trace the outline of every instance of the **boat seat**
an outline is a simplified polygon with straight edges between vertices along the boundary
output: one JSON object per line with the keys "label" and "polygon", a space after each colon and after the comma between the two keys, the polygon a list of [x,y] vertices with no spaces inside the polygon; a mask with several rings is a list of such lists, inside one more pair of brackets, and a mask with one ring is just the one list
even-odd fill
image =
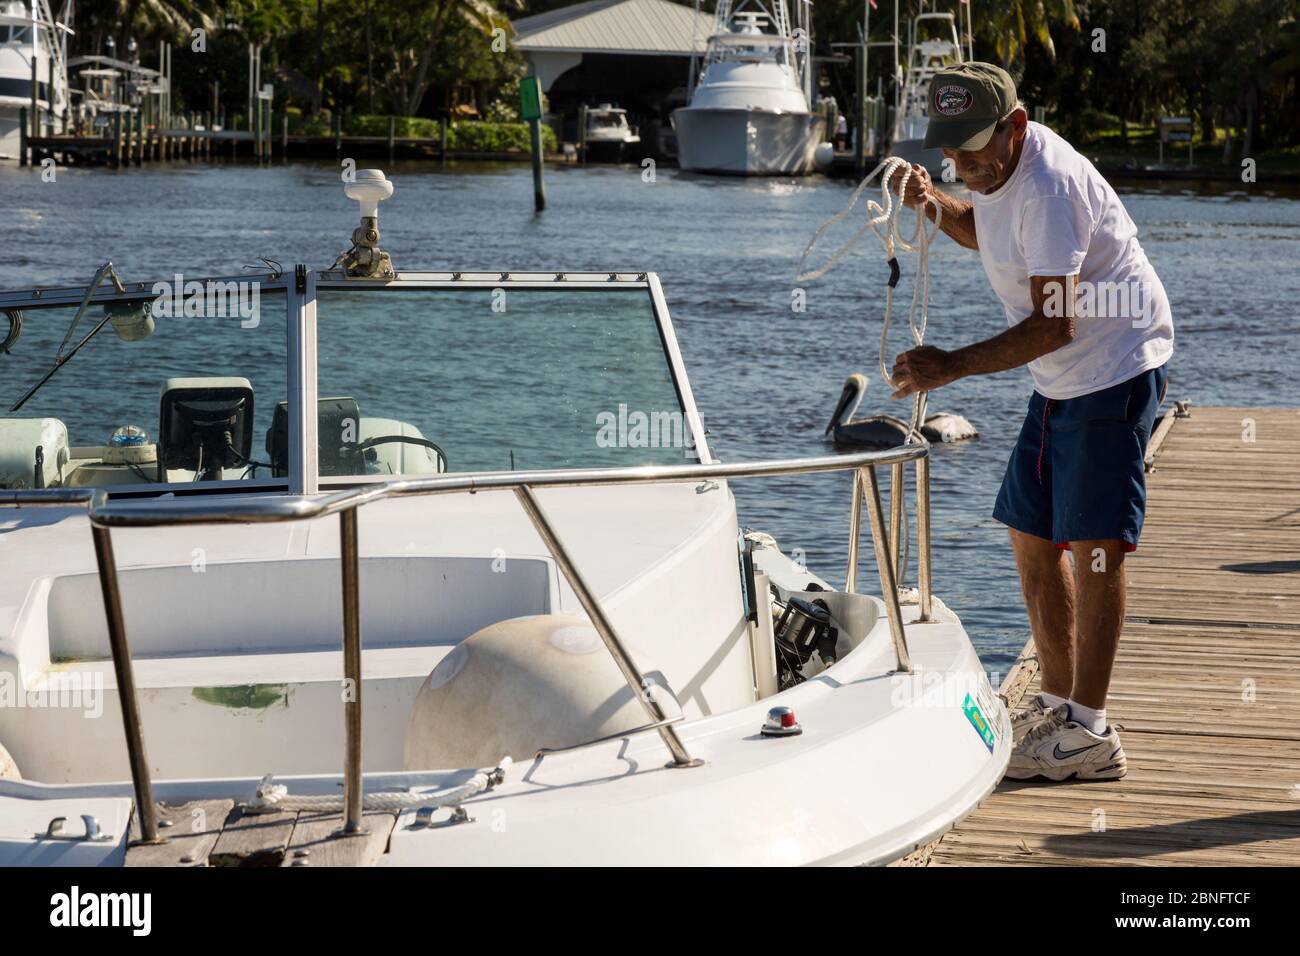
{"label": "boat seat", "polygon": [[17,489],[42,488],[61,484],[63,470],[70,458],[67,426],[57,418],[43,417],[27,419],[0,419],[0,488]]}
{"label": "boat seat", "polygon": [[[320,453],[320,475],[325,476],[342,476],[360,474],[435,474],[445,472],[448,465],[441,453],[421,443],[427,440],[419,428],[401,420],[363,415],[355,399],[349,396],[319,397],[317,430]],[[279,402],[276,407],[271,428],[267,433],[265,441],[274,476],[281,477],[288,473],[288,402]],[[391,436],[415,439],[409,442],[393,441],[377,443],[365,449],[365,471],[360,471],[357,446],[369,440]],[[340,441],[325,442],[322,436],[339,435]]]}

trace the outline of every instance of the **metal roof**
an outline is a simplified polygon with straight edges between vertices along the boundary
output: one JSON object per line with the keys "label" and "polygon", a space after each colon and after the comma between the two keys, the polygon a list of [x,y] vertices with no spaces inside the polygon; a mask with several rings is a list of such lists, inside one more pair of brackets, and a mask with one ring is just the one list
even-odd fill
{"label": "metal roof", "polygon": [[161,73],[157,70],[144,67],[139,64],[100,55],[86,55],[72,58],[68,60],[68,67],[73,68],[85,65],[101,66],[113,69],[133,75],[148,78],[161,77]]}
{"label": "metal roof", "polygon": [[713,14],[696,13],[693,8],[666,0],[589,0],[571,6],[514,21],[515,46],[523,52],[566,52],[688,56],[692,53],[703,53],[714,24]]}

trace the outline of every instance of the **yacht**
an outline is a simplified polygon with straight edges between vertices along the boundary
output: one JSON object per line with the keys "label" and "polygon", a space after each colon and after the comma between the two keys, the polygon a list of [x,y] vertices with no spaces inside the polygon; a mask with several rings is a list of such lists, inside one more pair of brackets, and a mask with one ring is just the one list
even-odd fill
{"label": "yacht", "polygon": [[938,72],[963,61],[962,45],[959,39],[957,21],[953,14],[944,12],[921,12],[910,22],[907,63],[899,89],[889,154],[923,166],[936,178],[942,175],[944,158],[941,149],[924,149],[924,138],[928,124],[932,78]]}
{"label": "yacht", "polygon": [[796,0],[799,21],[793,26],[784,0],[718,0],[713,36],[708,41],[702,71],[686,105],[670,114],[678,145],[678,159],[681,169],[698,172],[743,175],[803,175],[814,171],[816,150],[825,138],[825,118],[811,109],[811,17],[806,0]]}
{"label": "yacht", "polygon": [[[135,281],[106,261],[85,286],[0,292],[0,359],[6,412],[0,428],[0,866],[699,865],[885,864],[932,840],[972,811],[1000,780],[1010,754],[1010,724],[960,621],[931,589],[929,452],[926,443],[819,458],[723,463],[709,444],[659,276],[643,271],[520,273],[412,269],[379,246],[378,207],[394,190],[381,170],[360,170],[344,191],[362,207],[350,247],[327,268]],[[733,483],[840,472],[847,562],[840,579],[740,520]],[[901,506],[913,498],[917,580],[897,581]],[[859,589],[859,537],[868,538],[879,588]],[[894,481],[889,529],[881,505],[879,470]]]}
{"label": "yacht", "polygon": [[595,107],[587,108],[586,116],[585,145],[588,159],[597,162],[620,162],[631,157],[631,151],[641,143],[641,138],[637,129],[629,124],[625,110],[606,103]]}
{"label": "yacht", "polygon": [[23,109],[27,110],[28,131],[31,131],[33,64],[35,63],[37,123],[43,134],[54,131],[64,120],[68,106],[67,59],[66,44],[73,0],[66,0],[58,19],[52,15],[48,0],[0,0],[0,159],[17,159],[20,146],[19,124]]}

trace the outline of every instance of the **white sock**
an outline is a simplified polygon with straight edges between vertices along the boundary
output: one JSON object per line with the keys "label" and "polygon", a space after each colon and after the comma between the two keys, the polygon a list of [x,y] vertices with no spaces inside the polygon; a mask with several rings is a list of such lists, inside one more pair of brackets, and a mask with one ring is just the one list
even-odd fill
{"label": "white sock", "polygon": [[1107,725],[1105,709],[1093,709],[1080,704],[1072,700],[1068,700],[1070,719],[1080,724],[1094,733],[1100,735],[1104,735]]}
{"label": "white sock", "polygon": [[1044,701],[1048,709],[1053,709],[1062,704],[1067,702],[1067,698],[1058,696],[1047,692],[1039,692]]}

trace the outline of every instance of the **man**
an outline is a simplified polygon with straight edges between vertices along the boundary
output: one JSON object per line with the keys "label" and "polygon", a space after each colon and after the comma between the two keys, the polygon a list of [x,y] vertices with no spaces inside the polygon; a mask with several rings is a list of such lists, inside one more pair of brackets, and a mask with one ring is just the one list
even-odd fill
{"label": "man", "polygon": [[1006,776],[1015,779],[1118,779],[1127,769],[1117,730],[1106,721],[1105,701],[1125,613],[1124,555],[1137,547],[1145,509],[1144,452],[1163,392],[1173,344],[1172,316],[1164,290],[1137,239],[1135,227],[1116,194],[1086,158],[1048,128],[1028,121],[1009,74],[992,64],[970,62],[934,76],[925,147],[938,147],[971,192],[969,202],[937,190],[923,167],[913,165],[904,203],[936,202],[942,210],[942,229],[954,242],[979,251],[984,269],[1006,312],[1009,328],[995,337],[950,352],[927,345],[899,355],[893,369],[895,398],[941,387],[959,378],[1027,365],[1036,386],[992,516],[1008,526],[1041,670],[1042,693],[1012,719],[1015,746]]}

